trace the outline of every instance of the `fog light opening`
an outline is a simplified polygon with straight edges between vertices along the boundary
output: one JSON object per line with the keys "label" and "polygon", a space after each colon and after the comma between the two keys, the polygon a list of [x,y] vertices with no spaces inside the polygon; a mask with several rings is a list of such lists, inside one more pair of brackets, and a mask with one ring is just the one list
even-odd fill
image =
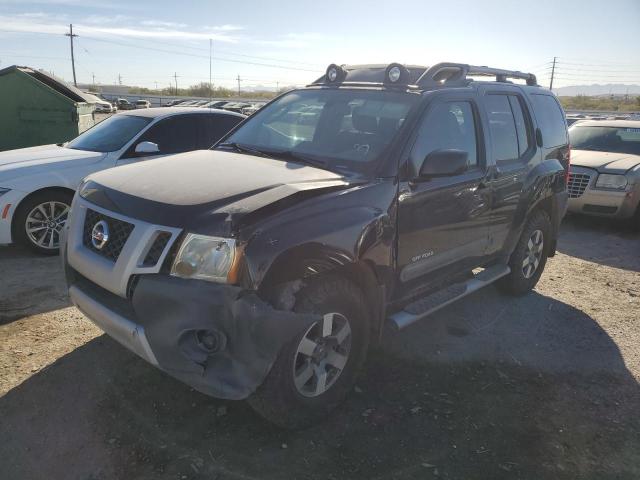
{"label": "fog light opening", "polygon": [[195,333],[196,343],[200,349],[208,354],[216,353],[222,350],[226,347],[226,336],[221,332],[214,330],[196,330]]}

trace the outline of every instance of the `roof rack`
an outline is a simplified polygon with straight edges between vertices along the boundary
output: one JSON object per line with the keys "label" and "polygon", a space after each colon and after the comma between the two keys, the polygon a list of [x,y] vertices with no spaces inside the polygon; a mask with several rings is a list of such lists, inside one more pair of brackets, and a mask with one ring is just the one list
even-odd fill
{"label": "roof rack", "polygon": [[495,81],[500,82],[507,82],[509,78],[513,78],[525,80],[527,85],[533,86],[537,86],[537,80],[535,74],[494,68],[485,66],[477,66],[465,64],[453,63],[439,63],[427,69],[417,81],[419,87],[425,87],[440,86],[445,84],[458,83],[466,83],[471,80],[466,76],[484,76],[495,77]]}

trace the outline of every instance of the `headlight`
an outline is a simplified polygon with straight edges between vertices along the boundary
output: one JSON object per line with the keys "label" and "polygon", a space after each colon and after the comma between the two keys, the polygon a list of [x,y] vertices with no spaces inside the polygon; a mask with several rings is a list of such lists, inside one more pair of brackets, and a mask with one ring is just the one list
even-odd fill
{"label": "headlight", "polygon": [[11,189],[5,188],[0,187],[0,196],[1,196],[9,192],[10,190]]}
{"label": "headlight", "polygon": [[198,279],[221,283],[227,283],[229,274],[234,264],[236,257],[236,251],[235,240],[189,233],[184,240],[176,256],[171,269],[171,275],[183,278]]}
{"label": "headlight", "polygon": [[627,185],[627,179],[624,175],[612,174],[600,174],[596,182],[596,188],[602,188],[623,190]]}

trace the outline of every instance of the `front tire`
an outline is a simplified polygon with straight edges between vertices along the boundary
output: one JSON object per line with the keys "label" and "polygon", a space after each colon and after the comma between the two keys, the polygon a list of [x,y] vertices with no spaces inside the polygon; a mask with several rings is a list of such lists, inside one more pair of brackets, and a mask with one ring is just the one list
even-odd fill
{"label": "front tire", "polygon": [[552,229],[548,215],[543,210],[536,210],[530,217],[525,225],[520,238],[509,260],[510,274],[497,281],[497,286],[505,293],[518,296],[525,294],[534,288],[542,275],[548,256],[549,249],[552,243],[551,234]]}
{"label": "front tire", "polygon": [[58,190],[49,190],[34,194],[21,203],[15,213],[14,226],[14,231],[18,242],[38,253],[48,255],[57,255],[59,252],[61,236],[67,219],[73,196],[71,193]]}
{"label": "front tire", "polygon": [[365,359],[369,341],[369,326],[367,320],[365,299],[359,288],[346,279],[336,276],[329,276],[322,278],[314,279],[298,293],[295,310],[299,312],[322,314],[323,320],[314,324],[284,346],[265,381],[248,400],[253,409],[267,420],[283,428],[301,428],[312,424],[325,417],[342,402],[354,384],[356,376]]}

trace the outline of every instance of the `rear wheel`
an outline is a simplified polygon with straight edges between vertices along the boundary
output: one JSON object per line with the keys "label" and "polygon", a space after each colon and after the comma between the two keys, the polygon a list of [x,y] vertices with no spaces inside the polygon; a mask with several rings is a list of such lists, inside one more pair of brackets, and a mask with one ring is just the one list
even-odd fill
{"label": "rear wheel", "polygon": [[15,215],[15,232],[17,241],[39,253],[49,255],[56,255],[59,251],[61,237],[68,215],[73,195],[69,193],[57,190],[50,190],[37,193],[26,199],[18,208]]}
{"label": "rear wheel", "polygon": [[249,404],[262,416],[276,425],[286,428],[298,428],[310,425],[328,415],[346,396],[353,386],[357,374],[366,356],[369,338],[369,328],[366,317],[366,305],[363,294],[354,284],[343,278],[335,276],[329,276],[321,279],[314,280],[297,295],[295,311],[322,314],[322,320],[315,323],[283,347],[266,380],[248,400]]}
{"label": "rear wheel", "polygon": [[551,242],[551,225],[548,215],[543,211],[539,210],[534,212],[528,220],[523,230],[520,238],[509,260],[510,274],[497,281],[497,286],[504,292],[514,295],[523,295],[535,287],[545,267]]}
{"label": "rear wheel", "polygon": [[640,204],[639,204],[633,216],[629,219],[629,223],[628,224],[630,229],[635,232],[640,232]]}

